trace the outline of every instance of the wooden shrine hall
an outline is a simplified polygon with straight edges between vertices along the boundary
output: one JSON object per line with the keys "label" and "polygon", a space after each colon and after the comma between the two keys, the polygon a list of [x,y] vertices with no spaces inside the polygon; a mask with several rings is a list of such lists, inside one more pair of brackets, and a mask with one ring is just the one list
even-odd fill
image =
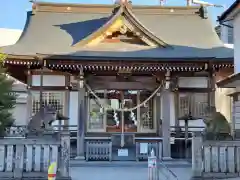
{"label": "wooden shrine hall", "polygon": [[64,125],[69,126],[70,131],[76,125],[77,135],[77,158],[101,160],[146,160],[150,149],[154,148],[158,155],[167,158],[171,158],[171,126],[179,127],[179,118],[188,114],[199,117],[204,117],[206,107],[215,105],[215,81],[225,77],[233,72],[233,50],[225,47],[217,35],[205,7],[197,6],[176,7],[166,6],[138,6],[126,1],[117,3],[113,5],[66,4],[39,2],[33,3],[32,10],[28,12],[25,28],[17,44],[2,48],[8,57],[5,61],[9,74],[28,85],[28,118],[38,111],[41,103],[52,104],[70,118]]}

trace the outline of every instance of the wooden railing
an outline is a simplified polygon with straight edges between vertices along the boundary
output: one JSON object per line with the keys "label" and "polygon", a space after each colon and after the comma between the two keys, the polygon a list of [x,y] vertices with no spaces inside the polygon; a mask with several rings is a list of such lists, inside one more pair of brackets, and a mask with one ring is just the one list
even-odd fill
{"label": "wooden railing", "polygon": [[111,161],[112,159],[112,142],[108,140],[91,140],[86,142],[86,159],[87,161],[92,160],[106,160]]}
{"label": "wooden railing", "polygon": [[199,134],[195,134],[193,138],[192,139],[192,165],[193,175],[196,179],[196,177],[203,178],[218,178],[239,177],[240,175],[240,141],[235,140],[233,141],[207,141],[203,142],[202,136]]}
{"label": "wooden railing", "polygon": [[47,179],[47,171],[49,166],[51,162],[56,162],[58,168],[57,177],[66,179],[70,179],[69,172],[69,166],[70,136],[68,132],[61,132],[60,138],[50,137],[43,137],[28,139],[24,138],[20,139],[10,138],[0,139],[0,179],[17,179],[28,178]]}

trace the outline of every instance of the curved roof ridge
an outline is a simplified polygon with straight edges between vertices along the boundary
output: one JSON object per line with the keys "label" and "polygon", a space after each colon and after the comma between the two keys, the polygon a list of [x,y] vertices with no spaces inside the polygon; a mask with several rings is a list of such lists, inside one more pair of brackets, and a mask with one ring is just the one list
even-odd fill
{"label": "curved roof ridge", "polygon": [[[117,5],[115,4],[100,4],[94,3],[90,4],[82,3],[71,3],[63,2],[59,3],[55,2],[39,1],[33,2],[35,1],[31,2],[38,7],[45,6],[64,6],[87,7],[89,8],[94,7],[106,7],[113,8]],[[132,7],[140,9],[170,9],[174,8],[177,9],[188,10],[199,9],[199,6],[168,6],[150,5],[143,5],[131,4],[131,8]]]}
{"label": "curved roof ridge", "polygon": [[[64,3],[48,2],[36,1],[38,2],[33,2],[33,11],[54,12],[74,13],[89,12],[96,12],[97,9],[98,11],[99,12],[104,13],[111,12],[116,6],[116,4],[92,4],[68,3]],[[199,10],[199,6],[193,6],[189,7],[183,6],[169,6],[149,5],[142,5],[130,4],[131,8],[139,13],[141,13],[146,14],[144,13],[156,14],[160,13],[169,12],[169,10],[173,9],[179,13],[182,14],[191,14]],[[129,4],[126,5],[129,6]]]}
{"label": "curved roof ridge", "polygon": [[113,13],[111,18],[111,15],[109,21],[106,22],[103,26],[98,29],[93,33],[85,38],[81,40],[72,46],[84,45],[83,44],[87,42],[88,42],[94,38],[98,35],[100,34],[110,27],[114,22],[122,13],[123,9],[122,10],[122,6],[118,6],[120,7],[115,7],[118,9],[114,9],[117,11]]}
{"label": "curved roof ridge", "polygon": [[35,4],[37,7],[42,6],[73,6],[88,7],[107,7],[111,8],[115,7],[115,4],[94,4],[78,3],[73,3],[63,2],[59,3],[55,2],[37,1],[32,3]]}
{"label": "curved roof ridge", "polygon": [[16,42],[15,44],[19,43],[24,37],[25,36],[30,23],[32,14],[32,11],[27,11],[27,16],[26,21],[24,27],[20,36]]}

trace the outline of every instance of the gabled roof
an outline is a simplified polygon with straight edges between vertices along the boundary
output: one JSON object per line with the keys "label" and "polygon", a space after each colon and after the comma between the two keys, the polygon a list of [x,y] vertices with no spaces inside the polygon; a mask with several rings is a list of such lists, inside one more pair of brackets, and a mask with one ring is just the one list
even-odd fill
{"label": "gabled roof", "polygon": [[[190,58],[194,59],[201,58],[233,59],[233,50],[225,47],[217,35],[210,19],[203,17],[203,8],[197,7],[172,7],[150,6],[120,6],[114,13],[112,11],[117,7],[113,5],[87,5],[65,4],[43,3],[37,3],[32,11],[28,13],[26,25],[22,35],[18,42],[14,45],[5,47],[3,52],[13,55],[35,56],[36,54],[55,55],[61,55],[77,57],[89,57],[93,59],[98,57],[107,58],[122,57],[127,59],[135,57],[160,59],[169,58]],[[128,23],[140,32],[140,36],[142,36],[160,46],[156,47],[149,47],[133,44],[121,43],[117,43],[112,46],[100,43],[99,45],[92,47],[86,47],[83,41],[93,37],[95,33],[102,32],[114,19],[120,15],[127,19]]]}
{"label": "gabled roof", "polygon": [[119,20],[124,21],[124,20],[128,22],[122,22],[124,23],[119,25],[122,26],[122,25],[129,29],[131,29],[140,37],[140,36],[144,36],[146,38],[141,38],[144,42],[146,40],[146,44],[148,44],[151,46],[167,46],[167,44],[163,41],[157,37],[142,24],[141,23],[134,15],[129,9],[128,6],[119,5],[119,6],[114,9],[113,12],[114,12],[106,23],[101,27],[90,35],[85,38],[76,44],[80,44],[83,45],[92,39],[96,38],[95,37],[104,33],[112,26],[113,26],[115,22]]}
{"label": "gabled roof", "polygon": [[229,19],[227,20],[231,20],[233,17],[234,16],[238,13],[240,12],[240,7],[239,9],[240,4],[240,0],[236,0],[227,10],[222,13],[222,14],[218,19],[220,22]]}

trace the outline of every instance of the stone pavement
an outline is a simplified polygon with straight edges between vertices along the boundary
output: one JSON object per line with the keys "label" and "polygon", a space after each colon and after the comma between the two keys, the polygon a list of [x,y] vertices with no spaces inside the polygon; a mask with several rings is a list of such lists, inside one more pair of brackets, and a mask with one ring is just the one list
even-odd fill
{"label": "stone pavement", "polygon": [[[76,163],[72,162],[71,165],[71,175],[73,180],[88,180],[86,179],[95,180],[147,180],[148,173],[147,164],[146,162],[94,162],[90,162]],[[174,178],[174,176],[166,169],[162,167],[160,173],[160,180],[186,180],[190,179],[191,175],[191,167],[189,163],[179,163],[176,165],[172,163],[168,164],[167,165],[172,172],[178,177],[178,179]]]}
{"label": "stone pavement", "polygon": [[[148,171],[146,162],[77,162],[71,161],[71,167],[70,172],[73,180],[147,180]],[[160,165],[160,176],[159,180],[190,180],[191,176],[191,164],[188,162],[178,161],[180,162],[172,161],[163,163],[166,165],[167,169]],[[231,178],[230,180],[239,180],[240,178]],[[172,174],[172,173],[178,177],[176,179]]]}

